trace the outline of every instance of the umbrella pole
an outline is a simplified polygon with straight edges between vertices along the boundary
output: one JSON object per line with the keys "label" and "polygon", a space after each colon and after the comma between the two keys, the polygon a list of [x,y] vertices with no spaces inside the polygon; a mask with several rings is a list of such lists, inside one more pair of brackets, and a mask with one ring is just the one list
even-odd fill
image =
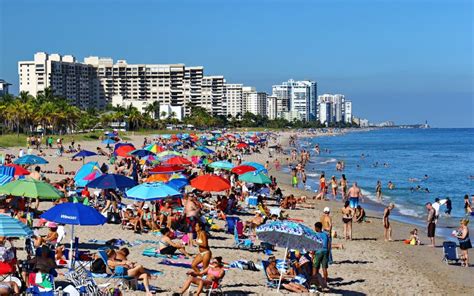
{"label": "umbrella pole", "polygon": [[[284,269],[283,267],[280,271],[280,276],[278,285],[277,292],[279,292],[280,288],[283,275]],[[284,264],[286,261],[287,254],[288,250],[289,240],[288,238],[287,243],[285,250],[285,253],[283,259]]]}
{"label": "umbrella pole", "polygon": [[73,253],[73,249],[74,235],[74,224],[72,224],[71,233],[70,250],[69,254],[70,260],[69,266],[70,270],[74,269],[75,262],[74,261],[74,257],[75,257]]}

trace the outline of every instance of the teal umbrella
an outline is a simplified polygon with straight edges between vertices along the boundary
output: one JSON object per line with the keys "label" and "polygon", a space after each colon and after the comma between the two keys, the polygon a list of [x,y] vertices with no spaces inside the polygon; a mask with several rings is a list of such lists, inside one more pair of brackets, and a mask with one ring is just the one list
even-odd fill
{"label": "teal umbrella", "polygon": [[272,182],[269,177],[262,173],[249,172],[239,176],[239,180],[244,181],[249,183],[260,184],[268,184],[272,183]]}
{"label": "teal umbrella", "polygon": [[0,214],[0,236],[5,237],[26,237],[31,236],[33,235],[33,231],[26,225],[18,220],[11,217],[7,215]]}
{"label": "teal umbrella", "polygon": [[217,161],[209,164],[208,166],[213,168],[216,169],[230,170],[235,167],[234,166],[232,163],[225,161]]}
{"label": "teal umbrella", "polygon": [[162,199],[169,197],[175,196],[179,196],[182,194],[172,187],[160,182],[156,182],[152,183],[143,183],[132,188],[126,191],[127,198],[144,201],[150,201]]}

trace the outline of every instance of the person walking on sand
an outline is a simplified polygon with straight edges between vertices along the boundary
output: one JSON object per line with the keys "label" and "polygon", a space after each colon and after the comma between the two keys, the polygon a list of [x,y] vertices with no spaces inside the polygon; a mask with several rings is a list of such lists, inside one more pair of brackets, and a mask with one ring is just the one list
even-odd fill
{"label": "person walking on sand", "polygon": [[346,240],[352,240],[352,222],[354,214],[354,210],[350,207],[349,206],[349,201],[344,202],[344,206],[341,210],[342,216],[342,221],[344,225],[344,231],[343,229],[345,241]]}
{"label": "person walking on sand", "polygon": [[375,190],[376,190],[376,196],[378,201],[382,201],[382,184],[380,180],[378,180],[377,183]]}
{"label": "person walking on sand", "polygon": [[461,250],[461,256],[460,258],[462,263],[461,266],[468,267],[469,267],[469,261],[468,250],[473,247],[472,246],[469,235],[469,229],[467,226],[469,222],[469,220],[468,219],[462,219],[460,222],[460,226],[457,231],[456,234],[457,239],[458,238],[459,242],[459,246]]}
{"label": "person walking on sand", "polygon": [[427,235],[431,242],[431,247],[435,247],[435,232],[436,226],[435,222],[436,218],[436,214],[435,210],[430,202],[429,202],[425,204],[428,213],[427,222]]}
{"label": "person walking on sand", "polygon": [[354,182],[352,186],[349,190],[348,192],[349,200],[350,207],[353,209],[357,208],[357,207],[359,204],[359,199],[363,197],[363,196],[361,193],[361,191],[357,184],[357,182]]}
{"label": "person walking on sand", "polygon": [[385,242],[390,241],[392,241],[392,229],[390,224],[389,217],[391,213],[391,210],[395,207],[394,203],[391,203],[385,208],[383,218],[384,234],[384,238]]}

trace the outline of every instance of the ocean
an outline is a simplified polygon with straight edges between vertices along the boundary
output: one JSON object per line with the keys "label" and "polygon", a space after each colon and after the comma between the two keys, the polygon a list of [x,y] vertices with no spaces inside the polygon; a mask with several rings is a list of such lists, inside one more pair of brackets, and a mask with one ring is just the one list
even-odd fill
{"label": "ocean", "polygon": [[[307,165],[308,183],[314,191],[318,188],[320,172],[325,172],[327,183],[333,174],[339,180],[343,172],[346,176],[350,185],[356,180],[367,198],[373,201],[369,206],[378,207],[375,192],[377,180],[381,180],[383,187],[383,205],[393,201],[396,206],[396,212],[399,217],[410,222],[417,221],[419,225],[426,217],[425,202],[433,202],[436,197],[443,198],[450,197],[453,209],[450,217],[443,217],[439,220],[445,225],[457,226],[459,219],[464,216],[463,200],[464,194],[474,194],[474,158],[474,129],[433,129],[382,129],[370,131],[353,132],[338,136],[329,136],[300,139],[298,145],[311,151],[311,163]],[[342,173],[336,171],[336,161],[345,161],[345,169]],[[318,143],[321,149],[321,154],[317,157],[313,148]],[[386,184],[390,181],[396,186],[393,190],[389,190]],[[420,185],[423,190],[410,190]],[[445,207],[441,207],[440,213],[444,213]],[[429,193],[424,190],[428,188]]]}

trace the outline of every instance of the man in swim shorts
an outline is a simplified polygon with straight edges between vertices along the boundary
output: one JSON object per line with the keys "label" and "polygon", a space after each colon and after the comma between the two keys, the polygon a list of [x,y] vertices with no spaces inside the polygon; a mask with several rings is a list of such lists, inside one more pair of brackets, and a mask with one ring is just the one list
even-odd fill
{"label": "man in swim shorts", "polygon": [[352,186],[349,190],[348,192],[349,200],[349,206],[354,209],[359,205],[359,198],[363,197],[362,196],[360,188],[357,186],[357,182],[354,182]]}

